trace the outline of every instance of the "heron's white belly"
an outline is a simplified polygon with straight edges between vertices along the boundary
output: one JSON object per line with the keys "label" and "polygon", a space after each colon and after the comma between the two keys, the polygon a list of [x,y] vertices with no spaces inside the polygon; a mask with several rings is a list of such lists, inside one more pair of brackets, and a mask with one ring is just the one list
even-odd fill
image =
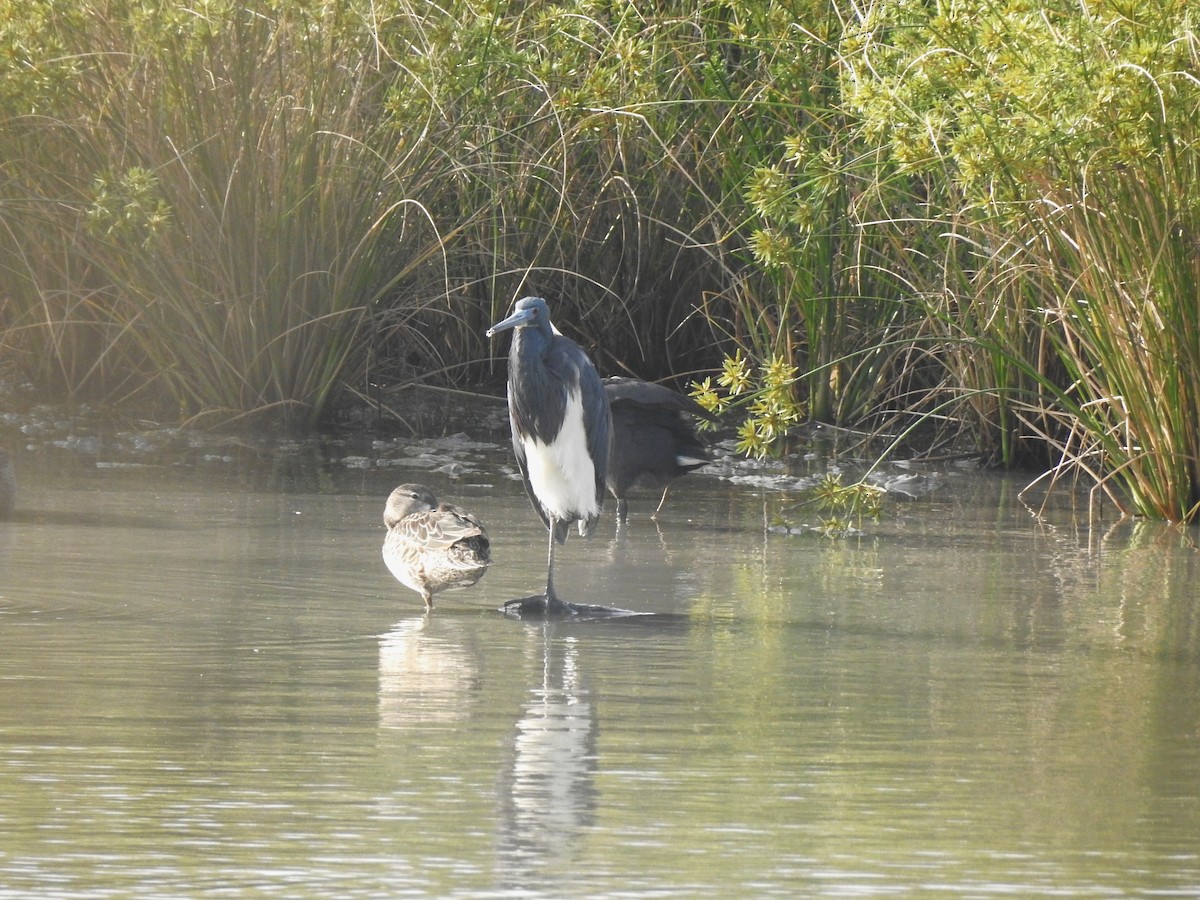
{"label": "heron's white belly", "polygon": [[529,480],[543,507],[558,520],[570,520],[592,517],[599,514],[595,482],[595,469],[588,450],[580,392],[576,390],[569,393],[565,410],[565,420],[554,440],[547,445],[531,437],[523,440]]}

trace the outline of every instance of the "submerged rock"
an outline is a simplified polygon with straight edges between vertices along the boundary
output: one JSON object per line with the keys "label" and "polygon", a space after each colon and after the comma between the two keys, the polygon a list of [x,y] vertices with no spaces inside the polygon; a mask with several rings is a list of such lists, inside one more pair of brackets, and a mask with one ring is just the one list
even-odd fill
{"label": "submerged rock", "polygon": [[9,455],[4,451],[0,449],[0,519],[9,518],[15,506],[17,485],[14,470]]}

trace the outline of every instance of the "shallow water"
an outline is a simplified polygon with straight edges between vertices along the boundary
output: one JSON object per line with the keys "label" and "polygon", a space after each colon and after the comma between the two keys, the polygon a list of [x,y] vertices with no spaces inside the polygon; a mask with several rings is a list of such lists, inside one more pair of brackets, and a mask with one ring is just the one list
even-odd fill
{"label": "shallow water", "polygon": [[[526,502],[502,444],[293,447],[272,455],[162,446],[144,458],[65,446],[20,453],[21,510],[0,537],[0,897],[159,896],[517,897],[842,896],[1200,896],[1200,630],[1195,533],[1144,523],[1086,524],[1086,517],[1055,508],[1039,518],[1017,500],[1018,482],[969,472],[941,471],[917,499],[897,498],[865,535],[842,540],[770,530],[786,495],[775,475],[692,476],[677,487],[657,525],[646,517],[658,498],[640,497],[625,529],[607,518],[590,541],[571,540],[560,552],[557,583],[567,599],[658,614],[616,621],[539,624],[510,620],[495,610],[503,601],[535,592],[544,582],[544,533]],[[415,479],[478,513],[491,530],[496,564],[475,589],[440,595],[432,615],[389,575],[380,557],[382,503],[393,485]]]}

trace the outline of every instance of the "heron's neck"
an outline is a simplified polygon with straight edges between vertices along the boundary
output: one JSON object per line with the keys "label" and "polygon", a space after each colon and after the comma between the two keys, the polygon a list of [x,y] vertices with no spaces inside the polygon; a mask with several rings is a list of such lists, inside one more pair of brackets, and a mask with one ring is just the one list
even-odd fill
{"label": "heron's neck", "polygon": [[509,384],[511,412],[521,433],[547,444],[554,440],[562,423],[568,391],[576,387],[572,380],[566,381],[551,374],[545,363],[546,355],[551,346],[553,335],[540,329],[522,328],[517,330],[511,347],[509,364],[510,376]]}
{"label": "heron's neck", "polygon": [[552,335],[538,328],[527,327],[516,329],[510,351],[510,365],[518,365],[520,360],[525,360],[524,371],[535,371],[541,366],[534,361],[540,361],[545,354],[550,345]]}

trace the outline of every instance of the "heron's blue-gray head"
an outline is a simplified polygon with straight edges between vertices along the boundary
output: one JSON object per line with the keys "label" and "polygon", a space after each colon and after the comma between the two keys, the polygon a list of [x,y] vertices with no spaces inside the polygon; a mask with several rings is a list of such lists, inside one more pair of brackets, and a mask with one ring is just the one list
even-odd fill
{"label": "heron's blue-gray head", "polygon": [[532,327],[550,333],[554,332],[550,319],[549,310],[545,300],[539,297],[525,297],[516,302],[512,315],[494,325],[486,332],[486,336],[490,338],[500,332],[515,328]]}

